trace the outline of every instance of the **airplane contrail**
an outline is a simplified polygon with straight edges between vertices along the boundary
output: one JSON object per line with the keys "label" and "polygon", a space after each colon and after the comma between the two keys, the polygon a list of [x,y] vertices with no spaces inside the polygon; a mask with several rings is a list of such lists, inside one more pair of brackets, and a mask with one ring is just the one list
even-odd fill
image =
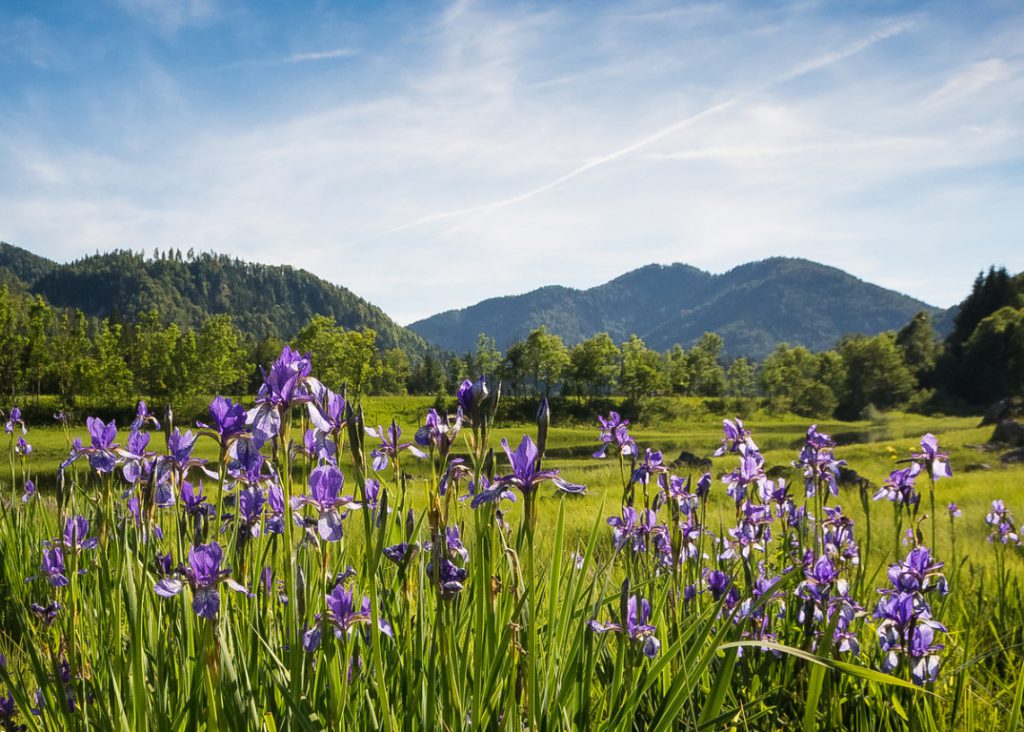
{"label": "airplane contrail", "polygon": [[436,238],[441,238],[458,230],[469,223],[478,221],[500,209],[519,203],[556,188],[578,177],[591,170],[627,156],[681,130],[706,117],[713,115],[765,90],[835,64],[860,52],[882,41],[905,32],[914,24],[914,20],[904,20],[868,35],[836,51],[810,59],[773,79],[682,119],[624,147],[589,161],[549,182],[519,194],[483,204],[426,215],[362,239],[358,243],[371,241],[437,221],[465,217],[459,222],[440,233]]}

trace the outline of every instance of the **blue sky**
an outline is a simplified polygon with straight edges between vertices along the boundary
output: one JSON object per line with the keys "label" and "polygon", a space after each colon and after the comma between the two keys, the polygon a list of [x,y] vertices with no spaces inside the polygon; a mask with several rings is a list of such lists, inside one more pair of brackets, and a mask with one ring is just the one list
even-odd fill
{"label": "blue sky", "polygon": [[303,267],[354,290],[405,323],[447,309],[548,284],[588,287],[650,262],[686,262],[715,272],[771,255],[806,256],[945,307],[963,298],[978,270],[993,263],[1024,271],[1024,7],[1018,2],[673,3],[650,1],[549,3],[407,2],[246,4],[232,0],[73,2],[0,4],[6,46],[0,57],[0,238],[63,261],[110,248],[192,247]]}

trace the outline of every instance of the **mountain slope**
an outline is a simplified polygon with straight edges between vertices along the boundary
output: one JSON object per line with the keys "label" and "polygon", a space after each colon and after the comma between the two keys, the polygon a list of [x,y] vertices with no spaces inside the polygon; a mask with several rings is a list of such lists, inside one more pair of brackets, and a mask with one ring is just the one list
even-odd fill
{"label": "mountain slope", "polygon": [[619,342],[635,332],[651,347],[662,351],[677,343],[689,346],[708,330],[723,335],[729,354],[762,357],[783,341],[817,350],[829,348],[846,333],[874,333],[902,327],[920,309],[938,317],[942,311],[910,297],[863,281],[836,268],[801,259],[773,258],[742,265],[718,276],[686,265],[647,265],[587,291],[552,286],[521,295],[490,299],[465,309],[438,314],[408,327],[441,347],[461,351],[472,350],[479,332],[494,336],[500,348],[526,336],[531,329],[543,324],[571,344],[604,330]]}
{"label": "mountain slope", "polygon": [[222,255],[204,253],[183,259],[180,254],[163,258],[148,258],[127,250],[89,256],[68,264],[55,263],[8,244],[0,247],[0,282],[16,280],[29,292],[42,295],[55,306],[80,309],[87,314],[99,317],[115,316],[130,321],[155,308],[165,321],[197,326],[207,315],[229,313],[241,329],[257,338],[272,336],[289,339],[314,315],[327,315],[346,328],[372,327],[377,333],[380,348],[402,347],[411,353],[421,353],[430,348],[422,338],[394,322],[383,311],[342,287],[330,283],[306,271],[290,267],[248,263]]}

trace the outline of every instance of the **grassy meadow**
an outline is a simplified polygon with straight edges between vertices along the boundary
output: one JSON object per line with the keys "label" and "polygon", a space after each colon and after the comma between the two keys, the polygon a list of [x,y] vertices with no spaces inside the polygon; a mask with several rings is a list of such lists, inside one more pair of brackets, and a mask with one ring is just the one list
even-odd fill
{"label": "grassy meadow", "polygon": [[[994,498],[1024,512],[1024,465],[1005,465],[984,446],[992,431],[976,418],[890,413],[871,421],[818,423],[837,443],[833,453],[867,482],[841,484],[838,497],[804,499],[802,473],[793,467],[807,436],[808,419],[764,412],[722,416],[697,399],[662,403],[654,418],[629,427],[640,451],[657,448],[672,465],[683,451],[709,462],[712,487],[701,514],[700,553],[668,567],[651,554],[656,529],[639,549],[614,544],[607,517],[622,515],[624,488],[637,507],[653,506],[669,537],[679,517],[629,479],[633,460],[592,458],[599,444],[599,424],[566,424],[553,414],[542,465],[587,488],[584,496],[558,493],[549,483],[516,492],[518,501],[473,507],[437,490],[444,463],[400,453],[401,464],[372,470],[369,454],[379,441],[365,436],[361,452],[350,450],[351,432],[334,434],[344,488],[363,508],[343,511],[344,535],[327,537],[309,506],[289,508],[279,534],[271,532],[271,505],[260,503],[257,534],[236,515],[240,490],[266,492],[266,466],[275,460],[285,499],[305,496],[325,461],[264,446],[260,478],[234,478],[225,504],[213,480],[180,462],[168,478],[177,492],[184,477],[206,486],[210,510],[155,506],[151,486],[90,468],[87,454],[68,468],[60,498],[54,479],[74,437],[91,444],[84,426],[31,426],[26,437],[33,449],[24,461],[11,446],[0,535],[1,606],[0,727],[32,729],[737,729],[1016,729],[1021,717],[1024,556],[1016,545],[991,544],[985,519]],[[742,416],[772,481],[785,478],[811,518],[838,502],[853,521],[860,562],[835,562],[841,580],[815,581],[816,521],[808,517],[793,533],[781,527],[748,557],[719,555],[742,512],[721,481],[736,468],[736,454],[715,457],[725,416]],[[935,594],[936,570],[915,602],[915,618],[941,621],[943,642],[920,657],[938,659],[935,679],[911,676],[911,657],[886,670],[875,609],[889,566],[923,542],[939,560],[951,592]],[[893,503],[871,499],[890,471],[903,466],[929,431],[949,455],[954,476],[936,481],[933,520],[927,487],[920,483],[919,536],[896,535]],[[539,436],[537,424],[492,422],[477,413],[451,447],[477,480],[510,471],[498,442]],[[382,397],[362,400],[365,426],[397,424],[410,442],[434,399]],[[227,478],[226,443],[202,436],[189,454]],[[223,546],[221,574],[206,582],[189,547]],[[86,516],[96,548],[59,536],[72,516]],[[298,409],[281,426],[281,444],[300,439],[309,421]],[[366,477],[379,479],[386,503],[372,503],[363,486]],[[670,474],[697,481],[705,468],[674,463]],[[730,577],[735,596],[714,591],[711,569]],[[167,433],[154,430],[147,450],[164,454]],[[213,589],[219,596],[213,613],[196,604]],[[838,643],[846,631],[860,639],[856,653]],[[35,481],[39,494],[23,502],[24,478]],[[414,547],[395,563],[387,553],[399,546]],[[486,445],[496,449],[494,468],[485,468]],[[951,521],[946,504],[957,503],[964,515]],[[223,571],[245,591],[229,592]],[[53,565],[53,547],[64,548],[60,566]]]}

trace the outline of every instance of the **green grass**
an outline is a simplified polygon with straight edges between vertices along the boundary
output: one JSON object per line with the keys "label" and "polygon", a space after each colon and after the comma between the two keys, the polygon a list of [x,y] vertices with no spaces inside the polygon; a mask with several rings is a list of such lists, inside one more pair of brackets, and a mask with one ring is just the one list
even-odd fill
{"label": "green grass", "polygon": [[[425,552],[401,571],[380,557],[381,548],[405,538],[401,510],[375,528],[363,510],[349,516],[343,542],[299,542],[301,532],[289,523],[290,536],[254,539],[249,550],[228,554],[233,576],[256,593],[250,600],[222,589],[222,613],[215,623],[192,614],[188,590],[173,600],[155,597],[155,547],[183,559],[194,529],[172,509],[157,513],[166,536],[160,543],[125,519],[119,500],[124,483],[98,481],[80,460],[69,472],[70,512],[90,516],[102,550],[80,556],[88,571],[61,589],[23,579],[39,571],[41,539],[59,535],[62,526],[52,480],[73,436],[87,440],[84,429],[32,428],[27,468],[43,489],[41,500],[20,504],[21,466],[14,464],[14,488],[0,472],[0,493],[8,502],[0,522],[0,648],[10,660],[0,677],[31,729],[101,728],[144,729],[500,728],[694,729],[769,729],[801,725],[805,729],[1000,729],[1019,718],[1024,611],[1020,593],[1024,564],[1020,549],[990,545],[984,517],[995,497],[1024,515],[1024,466],[1003,464],[983,447],[991,431],[971,418],[891,414],[876,422],[824,422],[818,427],[842,440],[835,453],[875,486],[931,431],[950,454],[955,477],[937,482],[936,555],[944,560],[953,593],[932,605],[947,628],[940,680],[926,692],[911,688],[904,674],[882,675],[870,613],[895,552],[891,503],[863,501],[857,487],[844,486],[837,500],[854,520],[863,550],[870,518],[870,546],[855,577],[865,611],[860,657],[837,653],[825,643],[814,648],[796,620],[798,571],[782,582],[788,599],[774,652],[751,648],[747,629],[704,594],[691,605],[680,603],[682,585],[694,579],[692,566],[677,573],[659,573],[647,559],[613,553],[606,517],[620,513],[622,478],[617,459],[594,460],[598,427],[555,424],[548,433],[546,467],[558,467],[566,479],[589,485],[584,497],[559,496],[545,485],[537,497],[534,538],[521,529],[526,501],[505,505],[510,532],[497,529],[492,512],[435,495],[436,476],[427,463],[403,456],[408,503],[417,518],[414,540],[429,539],[431,522],[458,523],[471,556],[465,592],[442,600],[433,589]],[[395,638],[357,632],[307,655],[298,645],[303,631],[324,611],[323,594],[347,564],[356,567],[355,590],[373,600],[372,612],[393,622]],[[642,448],[661,449],[669,463],[683,450],[708,458],[721,440],[721,418],[695,400],[677,400],[632,432]],[[626,639],[587,632],[587,619],[617,620],[622,580],[650,602],[662,649],[650,662]],[[787,468],[796,457],[809,420],[757,412],[745,418],[770,467]],[[432,398],[373,398],[363,404],[367,424],[387,424],[394,415],[410,440]],[[714,482],[705,525],[718,536],[735,522],[735,507],[719,480],[737,461],[729,456],[712,459]],[[537,428],[529,423],[496,425],[490,436],[501,474],[507,469],[497,443],[504,436],[514,445]],[[63,657],[72,666],[76,698],[90,701],[67,711],[56,664]],[[285,607],[260,590],[260,567],[271,566],[291,600]],[[57,598],[64,605],[54,625],[46,628],[27,608]],[[359,469],[345,449],[342,462],[348,491],[359,495]],[[309,467],[299,459],[287,493],[303,495]],[[43,688],[49,711],[39,718],[29,713],[35,688]],[[389,468],[379,475],[396,509],[400,485]],[[961,505],[953,549],[946,503]],[[216,461],[215,443],[202,438],[195,454]],[[231,525],[224,535],[211,524],[205,538],[230,545]],[[570,551],[583,555],[583,571],[574,569]],[[801,476],[790,470],[797,496],[802,496]],[[162,451],[164,436],[156,433],[149,447]],[[461,439],[455,452],[469,457],[470,449]],[[747,593],[739,563],[730,565]]]}

